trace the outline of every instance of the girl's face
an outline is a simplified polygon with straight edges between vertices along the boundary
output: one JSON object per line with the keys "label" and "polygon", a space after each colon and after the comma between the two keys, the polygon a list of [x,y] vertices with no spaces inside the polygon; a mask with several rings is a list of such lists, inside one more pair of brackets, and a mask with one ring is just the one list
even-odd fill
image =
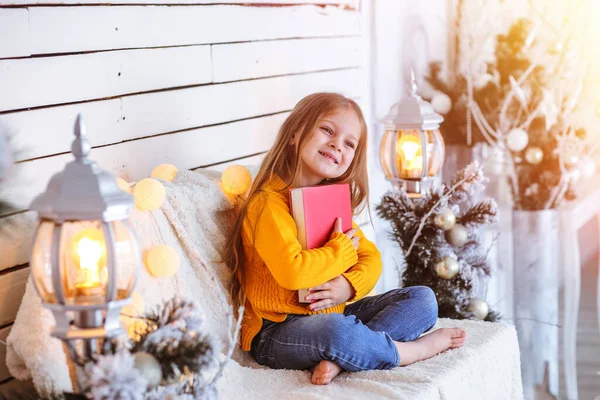
{"label": "girl's face", "polygon": [[316,185],[325,179],[332,179],[340,177],[347,171],[354,157],[361,133],[361,125],[356,113],[351,109],[343,108],[326,115],[319,123],[316,129],[309,137],[300,153],[300,160],[302,167],[302,172],[297,181],[297,186],[309,186]]}

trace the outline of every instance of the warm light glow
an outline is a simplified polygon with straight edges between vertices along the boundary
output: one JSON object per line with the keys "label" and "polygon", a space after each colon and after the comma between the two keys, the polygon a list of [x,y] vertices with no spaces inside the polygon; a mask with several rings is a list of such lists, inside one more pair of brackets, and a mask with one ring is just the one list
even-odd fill
{"label": "warm light glow", "polygon": [[222,184],[224,191],[232,195],[240,195],[246,192],[249,188],[252,182],[252,178],[250,172],[246,167],[239,165],[233,165],[228,167],[223,171],[222,176]]}
{"label": "warm light glow", "polygon": [[160,164],[153,170],[151,174],[151,178],[162,179],[171,182],[173,181],[179,169],[173,165],[169,164]]}
{"label": "warm light glow", "polygon": [[102,247],[101,243],[87,238],[83,238],[79,241],[77,250],[80,256],[80,264],[79,266],[86,278],[81,285],[84,286],[94,286],[100,283],[99,262],[102,255]]}
{"label": "warm light glow", "polygon": [[141,210],[154,210],[161,207],[166,198],[166,189],[158,180],[151,178],[145,178],[138,182],[135,187],[133,194],[137,208]]}
{"label": "warm light glow", "polygon": [[176,274],[180,266],[180,257],[176,250],[172,246],[166,245],[157,245],[150,250],[145,257],[145,262],[148,270],[154,277],[163,278],[170,277]]}
{"label": "warm light glow", "polygon": [[71,257],[77,269],[76,273],[75,288],[79,291],[81,295],[100,294],[105,283],[106,277],[106,250],[103,233],[99,229],[91,228],[80,230],[73,238],[71,249]]}
{"label": "warm light glow", "polygon": [[413,135],[404,135],[396,142],[396,152],[401,161],[402,171],[400,171],[400,175],[404,178],[417,178],[421,177],[423,165],[422,146],[419,138]]}

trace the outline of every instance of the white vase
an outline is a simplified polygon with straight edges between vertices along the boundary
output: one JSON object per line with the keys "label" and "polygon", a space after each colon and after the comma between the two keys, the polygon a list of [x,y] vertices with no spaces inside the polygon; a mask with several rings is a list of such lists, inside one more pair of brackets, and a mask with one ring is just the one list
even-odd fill
{"label": "white vase", "polygon": [[443,181],[448,182],[453,178],[455,173],[466,166],[475,159],[477,152],[474,147],[458,144],[446,144],[444,161],[442,171],[442,177]]}
{"label": "white vase", "polygon": [[559,350],[558,344],[559,276],[558,260],[559,220],[557,212],[553,210],[531,211],[514,210],[512,219],[513,239],[514,286],[514,314],[521,355],[521,363],[524,393],[525,399],[533,399],[536,385],[543,386],[545,369],[548,368],[549,391],[558,398],[559,380],[558,370]]}

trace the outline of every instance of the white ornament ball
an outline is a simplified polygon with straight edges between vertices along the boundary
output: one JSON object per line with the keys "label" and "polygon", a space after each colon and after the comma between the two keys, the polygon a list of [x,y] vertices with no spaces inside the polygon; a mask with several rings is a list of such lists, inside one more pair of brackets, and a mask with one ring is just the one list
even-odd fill
{"label": "white ornament ball", "polygon": [[436,227],[445,231],[450,229],[455,226],[456,221],[456,217],[453,212],[449,207],[444,207],[439,213],[435,215],[433,223]]}
{"label": "white ornament ball", "polygon": [[479,298],[471,298],[468,307],[468,311],[474,314],[476,318],[480,320],[484,320],[487,316],[489,312],[489,307],[487,303],[483,300]]}
{"label": "white ornament ball", "polygon": [[468,231],[466,227],[460,224],[456,224],[454,227],[447,231],[446,230],[445,236],[448,243],[455,247],[459,248],[465,245],[468,239]]}
{"label": "white ornament ball", "polygon": [[459,264],[456,259],[450,256],[446,256],[440,261],[435,265],[435,270],[437,274],[440,278],[449,280],[456,276],[459,272],[460,268]]}
{"label": "white ornament ball", "polygon": [[158,180],[151,178],[146,178],[136,183],[133,193],[137,208],[144,210],[154,210],[160,208],[166,197],[166,191],[164,186]]}
{"label": "white ornament ball", "polygon": [[510,150],[515,152],[519,152],[526,148],[529,140],[527,132],[519,128],[515,128],[508,132],[506,139],[507,146]]}
{"label": "white ornament ball", "polygon": [[543,159],[544,154],[542,149],[538,147],[534,146],[527,148],[525,155],[525,158],[530,164],[535,165],[540,163]]}
{"label": "white ornament ball", "polygon": [[169,164],[161,164],[154,168],[151,174],[151,177],[157,179],[162,179],[171,182],[173,181],[179,169],[173,165]]}
{"label": "white ornament ball", "polygon": [[152,248],[148,253],[146,257],[146,265],[149,272],[154,276],[160,278],[173,276],[178,271],[180,264],[180,257],[176,250],[172,246],[166,245],[159,245]]}
{"label": "white ornament ball", "polygon": [[138,370],[143,377],[147,380],[149,389],[157,386],[161,384],[162,378],[162,371],[161,366],[157,359],[152,355],[146,352],[138,352],[134,354],[134,368]]}
{"label": "white ornament ball", "polygon": [[452,107],[452,101],[450,97],[444,93],[436,93],[431,100],[431,104],[435,112],[444,115],[450,111]]}
{"label": "white ornament ball", "polygon": [[134,193],[133,192],[133,190],[130,186],[124,179],[120,178],[117,177],[116,179],[118,187],[122,190],[130,194]]}
{"label": "white ornament ball", "polygon": [[581,175],[585,180],[590,179],[596,175],[596,165],[594,161],[590,158],[585,158],[581,163],[580,165]]}

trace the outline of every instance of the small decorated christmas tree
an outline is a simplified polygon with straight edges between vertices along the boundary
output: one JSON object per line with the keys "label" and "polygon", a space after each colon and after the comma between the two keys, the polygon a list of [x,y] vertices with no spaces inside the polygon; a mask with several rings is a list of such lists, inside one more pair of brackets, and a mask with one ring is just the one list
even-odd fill
{"label": "small decorated christmas tree", "polygon": [[483,191],[486,180],[478,163],[474,162],[458,172],[450,184],[434,187],[421,198],[411,198],[402,190],[388,192],[376,208],[379,216],[391,222],[393,239],[399,244],[404,254],[404,268],[401,279],[401,287],[421,285],[431,287],[436,294],[439,307],[439,316],[457,319],[483,319],[487,321],[497,321],[500,315],[490,309],[485,301],[474,296],[476,282],[485,280],[491,273],[487,257],[487,251],[482,242],[481,227],[495,222],[497,218],[497,207],[494,201],[490,199],[475,201]]}

